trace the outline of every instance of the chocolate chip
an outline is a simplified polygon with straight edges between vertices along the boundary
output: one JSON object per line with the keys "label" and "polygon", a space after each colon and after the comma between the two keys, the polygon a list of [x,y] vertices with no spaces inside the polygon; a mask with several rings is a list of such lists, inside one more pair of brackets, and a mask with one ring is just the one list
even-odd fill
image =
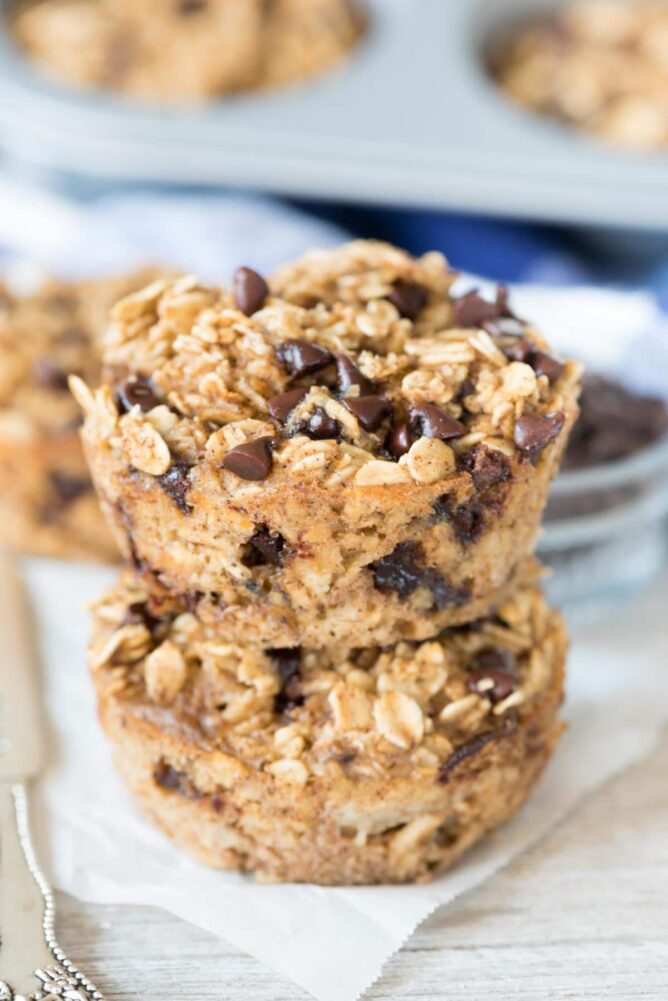
{"label": "chocolate chip", "polygon": [[411,430],[420,436],[447,440],[458,437],[466,433],[466,428],[461,422],[451,417],[435,405],[427,403],[412,405],[409,411],[409,421]]}
{"label": "chocolate chip", "polygon": [[434,504],[434,511],[436,516],[449,522],[458,541],[464,545],[474,542],[480,537],[485,526],[485,507],[477,497],[473,497],[461,504],[457,504],[452,494],[444,494]]}
{"label": "chocolate chip", "polygon": [[438,781],[444,785],[449,779],[453,770],[468,758],[476,755],[489,744],[511,735],[515,728],[511,722],[495,730],[484,732],[473,737],[461,744],[440,767]]}
{"label": "chocolate chip", "polygon": [[156,617],[150,612],[148,602],[144,601],[131,603],[126,610],[123,621],[124,625],[143,625],[151,634],[161,622],[160,618]]}
{"label": "chocolate chip", "polygon": [[369,432],[376,431],[385,419],[392,415],[392,406],[388,400],[380,396],[365,396],[365,397],[345,399],[341,402],[358,420],[363,429]]}
{"label": "chocolate chip", "polygon": [[463,455],[461,461],[462,467],[471,474],[475,486],[478,491],[482,492],[493,486],[508,482],[512,479],[512,468],[511,463],[507,456],[502,452],[479,443]]}
{"label": "chocolate chip", "polygon": [[174,791],[188,798],[193,799],[201,798],[201,794],[196,790],[187,774],[175,768],[163,759],[161,759],[154,769],[153,776],[154,780],[158,786],[168,791]]}
{"label": "chocolate chip", "polygon": [[202,12],[208,5],[208,0],[178,0],[177,11],[179,15],[186,16]]}
{"label": "chocolate chip", "polygon": [[[470,691],[487,697],[493,705],[504,700],[515,690],[517,683],[515,674],[503,667],[489,667],[481,666],[470,673],[468,681],[468,687]],[[489,650],[482,653],[497,654],[498,650]]]}
{"label": "chocolate chip", "polygon": [[128,413],[134,406],[138,405],[142,412],[148,412],[161,403],[149,379],[141,375],[131,377],[117,389],[117,397],[123,411]]}
{"label": "chocolate chip", "polygon": [[271,649],[267,651],[278,673],[280,684],[280,689],[274,700],[274,708],[277,713],[281,714],[292,708],[303,704],[304,698],[300,690],[301,666],[301,648],[285,648]]}
{"label": "chocolate chip", "polygon": [[264,524],[252,535],[246,544],[242,562],[245,566],[250,568],[263,565],[280,566],[287,553],[284,537],[280,533],[272,532]]}
{"label": "chocolate chip", "polygon": [[426,288],[418,283],[399,279],[393,283],[393,290],[387,297],[402,317],[414,321],[420,313],[428,301],[428,292]]}
{"label": "chocolate chip", "polygon": [[269,293],[268,285],[262,276],[248,267],[240,267],[234,272],[232,282],[234,298],[238,309],[247,316],[251,316],[262,307]]}
{"label": "chocolate chip", "polygon": [[51,359],[43,358],[36,361],[33,368],[33,377],[35,384],[41,388],[52,390],[59,392],[64,392],[68,390],[68,374],[57,366]]}
{"label": "chocolate chip", "polygon": [[284,423],[293,409],[304,399],[307,394],[307,390],[302,388],[296,388],[275,396],[268,400],[267,404],[267,408],[272,417],[281,423]]}
{"label": "chocolate chip", "polygon": [[81,496],[91,491],[92,487],[90,480],[85,477],[70,474],[60,470],[52,470],[49,475],[49,479],[57,495],[59,500],[63,505],[67,505],[73,502]]}
{"label": "chocolate chip", "polygon": [[467,600],[468,595],[461,589],[455,588],[448,584],[436,569],[422,566],[423,554],[421,547],[416,542],[406,541],[397,545],[392,553],[370,564],[369,568],[373,576],[374,586],[383,593],[393,592],[402,600],[406,600],[418,587],[425,587],[431,592],[434,606],[439,609],[452,605],[460,604]]}
{"label": "chocolate chip", "polygon": [[[533,350],[532,344],[524,338],[513,337],[513,339],[507,342],[498,344],[503,353],[510,361],[525,362],[530,358]],[[495,336],[501,337],[500,333]],[[488,330],[489,334],[493,332]]]}
{"label": "chocolate chip", "polygon": [[312,374],[329,365],[333,360],[332,354],[320,346],[302,340],[290,339],[276,346],[276,355],[292,377],[300,377]]}
{"label": "chocolate chip", "polygon": [[500,310],[497,293],[497,301],[491,302],[482,298],[475,289],[453,301],[455,325],[464,328],[481,328],[485,322],[498,319],[503,314]]}
{"label": "chocolate chip", "polygon": [[273,462],[272,453],[277,441],[274,436],[264,436],[253,441],[247,442],[232,449],[224,457],[222,463],[223,468],[246,480],[257,481],[265,479],[270,473]]}
{"label": "chocolate chip", "polygon": [[564,369],[564,365],[556,359],[544,352],[540,351],[536,351],[531,353],[528,359],[530,365],[538,376],[545,375],[550,382],[555,382],[562,376]]}
{"label": "chocolate chip", "polygon": [[634,453],[654,442],[668,431],[668,408],[663,400],[637,394],[627,389],[621,384],[596,375],[585,376],[580,403],[580,416],[571,434],[564,464],[565,468],[578,468],[618,460]]}
{"label": "chocolate chip", "polygon": [[[485,320],[482,324],[482,328],[491,336],[498,339],[506,337],[516,339],[524,338],[523,337],[526,326],[524,322],[513,316],[504,316],[493,319]],[[516,360],[524,360],[522,359],[513,359]]]}
{"label": "chocolate chip", "polygon": [[187,500],[188,493],[191,487],[190,474],[193,465],[182,461],[174,461],[166,473],[157,477],[158,484],[174,502],[178,508],[184,515],[192,514],[192,507]]}
{"label": "chocolate chip", "polygon": [[316,407],[308,421],[295,430],[305,433],[309,437],[316,440],[340,439],[341,435],[341,429],[339,424],[335,419],[328,415],[323,407]]}
{"label": "chocolate chip", "polygon": [[514,441],[516,446],[525,457],[535,462],[548,444],[560,434],[565,422],[565,415],[560,411],[554,411],[544,415],[536,414],[525,414],[516,421],[514,429]]}
{"label": "chocolate chip", "polygon": [[334,354],[336,367],[337,383],[338,393],[343,394],[349,390],[352,386],[359,386],[361,395],[368,395],[374,392],[375,388],[375,384],[361,373],[350,357],[342,353]]}
{"label": "chocolate chip", "polygon": [[387,437],[386,442],[386,448],[392,455],[398,458],[407,453],[410,449],[412,443],[410,431],[407,423],[401,423],[392,428]]}
{"label": "chocolate chip", "polygon": [[495,300],[491,302],[482,298],[475,289],[453,302],[455,321],[456,325],[466,328],[483,328],[492,336],[522,336],[525,326],[515,315],[509,307],[507,289],[503,286],[498,286]]}

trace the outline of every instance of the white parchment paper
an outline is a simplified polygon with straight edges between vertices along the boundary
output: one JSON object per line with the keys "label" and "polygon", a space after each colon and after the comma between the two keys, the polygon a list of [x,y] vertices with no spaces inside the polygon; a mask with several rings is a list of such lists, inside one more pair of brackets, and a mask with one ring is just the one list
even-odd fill
{"label": "white parchment paper", "polygon": [[480,882],[534,842],[605,779],[649,753],[668,717],[668,657],[665,622],[668,581],[617,623],[576,633],[570,660],[569,697],[565,712],[570,727],[536,795],[515,821],[474,852],[456,870],[425,886],[326,889],[309,886],[263,886],[241,877],[208,871],[178,852],[136,812],[113,770],[108,746],[96,723],[93,697],[85,666],[88,621],[83,605],[113,579],[113,571],[26,560],[25,568],[38,616],[44,664],[45,690],[54,739],[54,761],[37,789],[37,825],[52,878],[59,888],[89,902],[157,905],[224,938],[275,968],[322,1001],[351,1001],[379,975],[383,964],[429,913]]}

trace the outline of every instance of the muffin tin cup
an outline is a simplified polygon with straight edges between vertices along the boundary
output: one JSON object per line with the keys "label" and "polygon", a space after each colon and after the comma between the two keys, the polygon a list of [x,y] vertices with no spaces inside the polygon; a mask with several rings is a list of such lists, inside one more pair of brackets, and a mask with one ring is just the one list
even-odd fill
{"label": "muffin tin cup", "polygon": [[508,25],[551,4],[546,1],[504,0],[493,5],[480,0],[392,0],[366,0],[370,24],[367,36],[344,63],[318,78],[271,93],[238,95],[194,107],[156,107],[114,94],[73,89],[44,75],[18,50],[5,26],[0,37],[0,127],[6,151],[43,168],[114,182],[136,180],[185,184],[225,184],[307,196],[468,210],[596,226],[609,225],[659,232],[668,230],[668,157],[664,154],[633,155],[518,109],[498,90],[485,69],[485,51]]}

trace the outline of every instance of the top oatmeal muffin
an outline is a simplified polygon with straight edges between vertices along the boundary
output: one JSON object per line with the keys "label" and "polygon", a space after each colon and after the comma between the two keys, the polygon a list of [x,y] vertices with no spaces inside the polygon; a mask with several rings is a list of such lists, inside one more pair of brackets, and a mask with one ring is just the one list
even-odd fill
{"label": "top oatmeal muffin", "polygon": [[320,646],[354,634],[358,644],[431,636],[442,627],[483,613],[520,570],[533,547],[547,492],[577,411],[579,365],[557,360],[537,331],[514,314],[502,288],[491,302],[474,291],[455,297],[452,274],[440,254],[415,259],[385,244],[362,241],[310,255],[278,272],[269,283],[248,268],[237,269],[231,289],[209,288],[190,278],[157,282],[117,304],[104,348],[105,378],[97,390],[73,379],[72,387],[85,413],[84,445],[101,501],[125,554],[155,583],[206,605],[233,638],[257,629],[256,641],[285,647],[297,642]]}

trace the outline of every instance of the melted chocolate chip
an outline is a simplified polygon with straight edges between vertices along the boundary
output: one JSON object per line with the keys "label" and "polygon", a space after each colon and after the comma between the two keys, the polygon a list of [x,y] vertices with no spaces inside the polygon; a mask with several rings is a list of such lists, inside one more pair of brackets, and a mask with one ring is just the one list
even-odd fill
{"label": "melted chocolate chip", "polygon": [[427,403],[412,405],[409,411],[409,422],[411,430],[420,436],[447,440],[461,436],[466,433],[466,428],[461,422],[451,417],[435,405]]}
{"label": "melted chocolate chip", "polygon": [[166,473],[157,477],[158,484],[174,502],[183,515],[190,515],[193,507],[188,503],[187,498],[191,485],[190,476],[191,464],[181,461],[174,461]]}
{"label": "melted chocolate chip", "polygon": [[178,770],[168,763],[162,758],[154,768],[153,777],[156,784],[167,791],[175,791],[187,798],[194,799],[201,798],[201,794],[196,790],[186,773]]}
{"label": "melted chocolate chip", "polygon": [[476,735],[460,745],[440,767],[438,781],[444,785],[449,779],[453,771],[466,759],[476,755],[489,744],[509,736],[515,728],[512,723],[495,730],[489,731]]}
{"label": "melted chocolate chip", "polygon": [[58,470],[55,470],[49,473],[49,479],[57,495],[59,500],[63,506],[67,505],[73,502],[81,496],[91,491],[92,488],[90,480],[85,477],[74,475]]}
{"label": "melted chocolate chip", "polygon": [[451,494],[446,494],[436,500],[434,507],[434,511],[437,517],[445,519],[449,522],[458,541],[464,545],[474,542],[481,536],[485,526],[485,507],[476,496],[458,505]]}
{"label": "melted chocolate chip", "polygon": [[471,673],[468,682],[468,687],[470,691],[488,698],[494,704],[504,700],[513,692],[516,686],[516,680],[510,673],[500,670],[492,670],[479,669]]}
{"label": "melted chocolate chip", "polygon": [[368,432],[376,431],[385,419],[392,416],[392,406],[388,400],[380,396],[366,396],[358,398],[343,399],[342,403],[358,420],[363,429]]}
{"label": "melted chocolate chip", "polygon": [[276,356],[292,377],[300,377],[318,372],[333,361],[333,357],[329,351],[315,344],[300,340],[290,339],[276,346]]}
{"label": "melted chocolate chip", "polygon": [[401,423],[392,428],[387,437],[386,442],[386,448],[394,457],[399,458],[410,450],[412,442],[410,431],[407,423]]}
{"label": "melted chocolate chip", "polygon": [[289,390],[268,400],[267,404],[267,408],[272,417],[281,423],[285,423],[291,411],[304,399],[307,394],[307,389],[296,388],[298,389]]}
{"label": "melted chocolate chip", "polygon": [[506,698],[515,690],[517,683],[516,667],[514,658],[510,652],[496,647],[480,651],[475,660],[476,665],[469,677],[468,686],[470,691],[486,696],[494,705]]}
{"label": "melted chocolate chip", "polygon": [[149,379],[144,376],[140,375],[131,377],[117,389],[117,397],[123,411],[128,413],[134,406],[138,405],[142,412],[148,412],[161,403],[152,386]]}
{"label": "melted chocolate chip", "polygon": [[290,709],[303,704],[304,698],[300,690],[301,670],[301,648],[295,648],[283,648],[267,650],[267,653],[276,668],[279,677],[280,685],[279,693],[275,696],[274,705],[275,710],[279,715]]}
{"label": "melted chocolate chip", "polygon": [[579,468],[614,461],[630,455],[649,445],[668,432],[668,407],[662,399],[639,395],[620,384],[597,375],[587,375],[583,382],[583,389],[580,401],[580,416],[571,434],[564,463],[565,468]]}
{"label": "melted chocolate chip", "polygon": [[352,386],[359,386],[361,395],[368,395],[374,392],[375,384],[363,375],[351,359],[345,354],[339,353],[334,356],[336,366],[337,384],[337,389],[340,394],[345,394]]}
{"label": "melted chocolate chip", "polygon": [[47,358],[37,359],[33,368],[33,377],[35,384],[41,388],[60,392],[64,392],[68,390],[68,374],[57,366],[51,359]]}
{"label": "melted chocolate chip", "polygon": [[148,601],[131,603],[126,610],[123,621],[124,625],[144,625],[147,630],[152,633],[160,623],[161,620],[150,612]]}
{"label": "melted chocolate chip", "polygon": [[398,279],[393,286],[393,290],[387,297],[402,317],[414,321],[428,302],[428,292],[426,288],[418,283]]}
{"label": "melted chocolate chip", "polygon": [[462,456],[462,467],[471,474],[475,486],[478,491],[482,492],[493,486],[508,482],[512,479],[512,467],[510,461],[506,455],[497,449],[493,449],[479,443]]}
{"label": "melted chocolate chip", "polygon": [[265,479],[269,475],[273,463],[272,452],[277,440],[272,436],[264,436],[253,441],[247,442],[232,449],[224,457],[222,463],[223,468],[246,480],[257,481]]}
{"label": "melted chocolate chip", "polygon": [[536,414],[525,414],[516,421],[514,429],[514,441],[517,448],[528,459],[535,462],[548,444],[560,434],[565,422],[565,415],[560,411],[555,411],[544,415]]}
{"label": "melted chocolate chip", "polygon": [[232,281],[234,298],[238,309],[247,316],[251,316],[262,307],[269,293],[269,288],[263,277],[248,267],[238,267],[234,273]]}
{"label": "melted chocolate chip", "polygon": [[564,369],[564,365],[556,359],[544,352],[540,351],[536,351],[531,353],[528,359],[530,365],[538,376],[545,375],[550,382],[555,382],[562,376]]}
{"label": "melted chocolate chip", "polygon": [[304,433],[309,437],[316,440],[320,440],[333,439],[338,440],[341,436],[341,429],[339,424],[335,419],[328,415],[323,407],[316,407],[313,412],[309,420],[304,424],[298,427],[296,431]]}
{"label": "melted chocolate chip", "polygon": [[178,0],[177,9],[178,15],[187,16],[199,13],[205,10],[208,5],[208,0]]}
{"label": "melted chocolate chip", "polygon": [[253,534],[246,544],[242,562],[245,566],[251,568],[256,566],[267,565],[280,566],[287,554],[284,537],[279,533],[272,533],[264,524]]}
{"label": "melted chocolate chip", "polygon": [[407,541],[398,544],[393,552],[369,565],[373,578],[375,587],[383,593],[393,592],[402,600],[406,600],[418,587],[425,587],[431,592],[435,608],[441,609],[450,605],[462,604],[469,597],[463,590],[450,586],[436,569],[422,566],[423,555],[422,548],[416,543]]}

